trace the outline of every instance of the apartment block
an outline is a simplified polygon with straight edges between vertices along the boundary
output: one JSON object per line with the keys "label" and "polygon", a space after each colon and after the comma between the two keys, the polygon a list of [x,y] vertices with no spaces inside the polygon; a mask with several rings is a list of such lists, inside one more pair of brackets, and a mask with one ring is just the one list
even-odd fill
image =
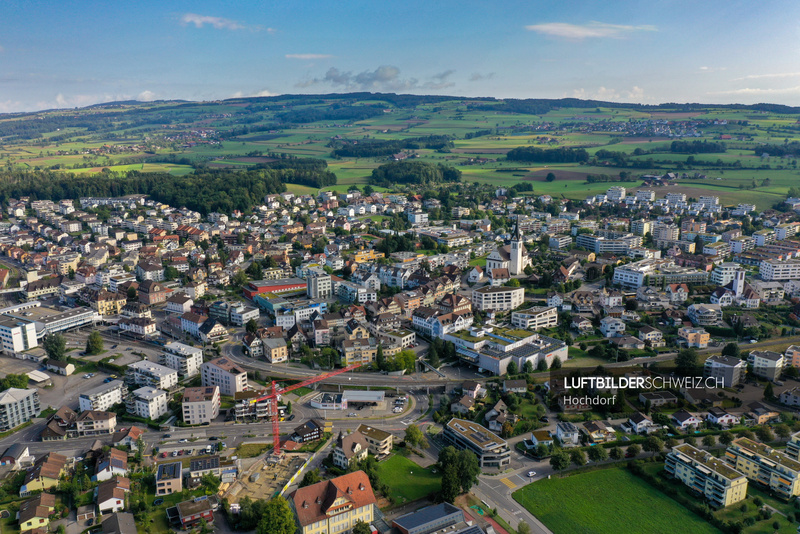
{"label": "apartment block", "polygon": [[126,401],[126,408],[128,412],[147,419],[156,420],[168,412],[168,396],[166,391],[149,386],[145,386],[134,390],[128,397]]}
{"label": "apartment block", "polygon": [[0,316],[0,345],[4,353],[9,354],[16,354],[38,346],[35,326],[34,322],[24,321],[10,315]]}
{"label": "apartment block", "polygon": [[156,495],[160,496],[174,493],[182,491],[183,487],[182,464],[181,460],[175,462],[159,464],[156,476]]}
{"label": "apartment block", "polygon": [[782,354],[771,351],[751,351],[747,361],[752,367],[754,375],[773,381],[777,380],[781,375],[784,364],[784,359]]}
{"label": "apartment block", "polygon": [[218,386],[220,390],[221,395],[230,396],[234,396],[235,393],[244,391],[248,389],[246,371],[233,362],[224,357],[215,359],[205,363],[201,367],[202,384],[204,387],[211,386]]}
{"label": "apartment block", "polygon": [[393,437],[391,433],[363,424],[358,427],[356,431],[364,436],[368,445],[369,452],[379,458],[383,458],[387,456],[391,453],[393,441]]}
{"label": "apartment block", "polygon": [[190,387],[185,389],[182,401],[182,411],[184,423],[192,425],[212,422],[219,415],[221,399],[219,386],[209,386],[207,387]]}
{"label": "apartment block", "polygon": [[483,287],[472,292],[472,301],[477,310],[482,310],[505,311],[513,309],[524,303],[524,288],[498,287]]}
{"label": "apartment block", "polygon": [[452,418],[445,427],[443,434],[444,440],[459,449],[469,450],[477,455],[480,467],[502,467],[510,464],[511,458],[511,453],[506,441],[479,424],[467,420]]}
{"label": "apartment block", "polygon": [[513,326],[530,330],[536,330],[540,328],[549,328],[557,326],[558,322],[558,310],[554,307],[533,307],[533,308],[512,313],[511,321]]}
{"label": "apartment block", "polygon": [[147,386],[159,389],[169,390],[178,385],[178,371],[172,368],[145,360],[128,365],[126,375],[126,380],[133,384],[141,386]]}
{"label": "apartment block", "polygon": [[194,347],[178,342],[170,342],[164,346],[164,350],[159,356],[159,364],[178,371],[182,378],[188,378],[197,375],[203,362],[203,352],[201,348]]}
{"label": "apartment block", "polygon": [[731,463],[735,469],[745,475],[749,480],[769,489],[785,500],[800,494],[800,462],[781,452],[775,450],[762,443],[756,442],[747,438],[739,438],[731,443],[726,452],[726,459]]}
{"label": "apartment block", "polygon": [[746,498],[748,481],[746,476],[732,468],[723,460],[717,458],[705,451],[700,450],[688,444],[681,444],[673,448],[666,458],[665,469],[668,474],[682,482],[693,490],[702,494],[714,508],[723,508],[738,502]]}
{"label": "apartment block", "polygon": [[746,372],[746,363],[741,359],[729,356],[716,355],[710,357],[705,361],[704,368],[704,376],[710,378],[716,379],[722,387],[734,387],[740,383]]}
{"label": "apartment block", "polygon": [[0,431],[6,431],[14,428],[38,416],[41,411],[40,406],[38,391],[33,389],[26,389],[10,388],[0,393]]}
{"label": "apartment block", "polygon": [[768,259],[761,261],[759,268],[759,273],[762,279],[766,281],[791,280],[796,280],[800,279],[800,259],[790,259],[784,260]]}
{"label": "apartment block", "polygon": [[110,382],[99,386],[83,393],[79,397],[79,407],[81,411],[89,410],[106,411],[115,405],[125,401],[127,390],[121,380],[114,380]]}

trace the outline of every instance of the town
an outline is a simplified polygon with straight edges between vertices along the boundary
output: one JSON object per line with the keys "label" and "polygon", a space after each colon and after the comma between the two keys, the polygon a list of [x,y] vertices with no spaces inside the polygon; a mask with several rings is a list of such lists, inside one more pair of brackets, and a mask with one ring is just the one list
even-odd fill
{"label": "town", "polygon": [[614,489],[597,482],[604,491],[644,491],[668,502],[657,514],[685,506],[678,519],[690,528],[741,532],[763,523],[792,530],[800,487],[800,303],[800,198],[787,197],[775,208],[758,212],[753,204],[723,205],[717,196],[688,197],[661,187],[613,187],[579,201],[527,193],[524,188],[441,186],[423,194],[406,185],[379,192],[368,186],[312,194],[269,193],[251,210],[203,213],[136,195],[49,200],[9,197],[0,227],[2,378],[0,408],[3,526],[23,532],[82,532],[97,525],[103,533],[252,530],[263,532],[432,532],[453,526],[456,532],[566,532],[575,525],[548,507],[558,480],[614,476]]}

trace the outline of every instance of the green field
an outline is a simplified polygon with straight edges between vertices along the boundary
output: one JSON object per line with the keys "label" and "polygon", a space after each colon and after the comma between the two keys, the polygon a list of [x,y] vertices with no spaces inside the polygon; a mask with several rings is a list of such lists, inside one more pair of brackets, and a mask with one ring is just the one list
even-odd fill
{"label": "green field", "polygon": [[401,504],[419,499],[439,490],[441,486],[440,476],[432,472],[430,468],[425,469],[405,457],[399,455],[395,455],[377,465],[380,478],[389,488],[389,495],[395,504]]}
{"label": "green field", "polygon": [[513,497],[555,534],[617,534],[623,532],[627,534],[670,534],[678,532],[697,534],[720,532],[705,521],[654,489],[646,483],[621,468],[609,468],[566,477],[537,481],[513,493]]}

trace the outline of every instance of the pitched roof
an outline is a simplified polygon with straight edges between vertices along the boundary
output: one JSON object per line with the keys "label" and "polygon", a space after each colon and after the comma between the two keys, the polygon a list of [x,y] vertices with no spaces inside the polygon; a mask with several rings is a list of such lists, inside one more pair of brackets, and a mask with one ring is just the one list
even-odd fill
{"label": "pitched roof", "polygon": [[[300,526],[304,527],[332,516],[377,503],[367,475],[362,471],[357,471],[328,481],[321,482],[296,490],[291,496]],[[343,499],[343,503],[335,504],[339,499]]]}

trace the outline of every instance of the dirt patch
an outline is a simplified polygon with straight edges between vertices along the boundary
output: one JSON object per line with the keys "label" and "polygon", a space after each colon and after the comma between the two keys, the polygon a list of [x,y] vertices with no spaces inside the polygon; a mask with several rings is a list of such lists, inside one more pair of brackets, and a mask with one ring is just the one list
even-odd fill
{"label": "dirt patch", "polygon": [[472,149],[464,148],[459,148],[457,149],[452,149],[451,152],[456,153],[479,154],[505,154],[511,150],[511,148],[499,148],[495,149],[481,148]]}
{"label": "dirt patch", "polygon": [[704,112],[651,112],[650,114],[651,118],[678,119],[684,119],[693,118],[704,114]]}
{"label": "dirt patch", "polygon": [[523,177],[523,180],[530,181],[545,181],[548,174],[552,172],[556,177],[556,181],[585,181],[588,173],[576,171],[571,171],[551,169],[541,169],[530,173]]}

